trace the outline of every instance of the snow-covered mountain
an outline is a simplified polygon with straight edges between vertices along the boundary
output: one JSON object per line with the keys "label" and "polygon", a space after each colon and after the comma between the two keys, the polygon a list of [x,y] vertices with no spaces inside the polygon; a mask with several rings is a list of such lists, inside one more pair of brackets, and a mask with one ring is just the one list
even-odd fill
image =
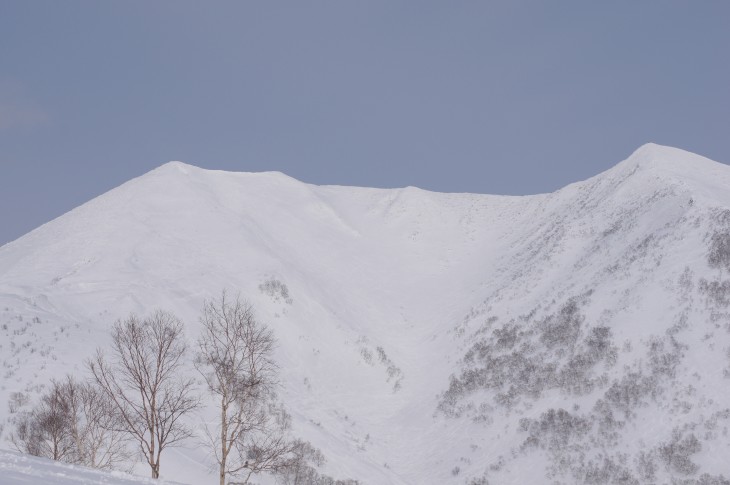
{"label": "snow-covered mountain", "polygon": [[[172,162],[127,183],[0,248],[0,356],[3,362],[0,401],[6,402],[12,392],[36,393],[52,377],[84,372],[83,361],[108,342],[109,325],[132,312],[144,315],[157,308],[173,311],[186,322],[188,339],[195,340],[203,300],[219,296],[222,288],[241,293],[275,331],[282,384],[281,396],[294,421],[294,432],[324,452],[326,474],[370,484],[553,483],[730,483],[730,422],[730,168],[686,151],[648,144],[610,170],[550,194],[518,197],[435,193],[414,188],[382,189],[307,185],[280,173],[226,173]],[[213,483],[205,450],[192,441],[187,448],[167,450],[162,458],[162,477],[188,483]],[[3,403],[0,418],[11,416]]]}

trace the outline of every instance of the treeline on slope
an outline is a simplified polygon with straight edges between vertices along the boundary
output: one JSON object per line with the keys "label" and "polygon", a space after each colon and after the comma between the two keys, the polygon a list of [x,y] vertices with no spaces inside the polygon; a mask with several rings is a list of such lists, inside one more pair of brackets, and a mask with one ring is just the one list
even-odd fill
{"label": "treeline on slope", "polygon": [[189,423],[190,414],[202,405],[195,380],[185,374],[186,357],[189,351],[184,336],[182,322],[171,313],[159,310],[143,320],[132,314],[115,323],[111,330],[111,349],[97,349],[95,356],[86,361],[89,379],[81,380],[69,375],[60,381],[54,380],[31,411],[19,411],[30,401],[26,394],[12,393],[9,404],[14,429],[9,439],[18,451],[55,460],[103,469],[117,469],[129,465],[136,455],[144,458],[154,479],[160,476],[161,457],[164,450],[196,436],[206,442],[217,467],[219,483],[249,483],[253,476],[264,472],[272,474],[280,484],[354,485],[354,480],[336,480],[317,471],[324,463],[324,455],[310,444],[291,437],[291,417],[276,398],[278,368],[272,356],[276,338],[270,328],[256,319],[252,306],[239,298],[231,300],[224,291],[220,299],[205,301],[200,319],[203,328],[197,343],[194,364],[217,408],[217,422],[201,424],[201,437]]}

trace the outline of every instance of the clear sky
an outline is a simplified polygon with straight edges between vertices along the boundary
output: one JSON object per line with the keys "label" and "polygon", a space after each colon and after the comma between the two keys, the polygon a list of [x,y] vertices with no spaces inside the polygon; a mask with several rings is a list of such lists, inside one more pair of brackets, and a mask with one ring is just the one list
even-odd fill
{"label": "clear sky", "polygon": [[310,183],[394,187],[412,185],[431,190],[510,194],[545,192],[601,172],[649,141],[683,148],[725,163],[730,162],[730,1],[421,1],[153,1],[0,0],[0,245],[14,239],[82,203],[171,159],[204,167],[240,171],[278,170]]}

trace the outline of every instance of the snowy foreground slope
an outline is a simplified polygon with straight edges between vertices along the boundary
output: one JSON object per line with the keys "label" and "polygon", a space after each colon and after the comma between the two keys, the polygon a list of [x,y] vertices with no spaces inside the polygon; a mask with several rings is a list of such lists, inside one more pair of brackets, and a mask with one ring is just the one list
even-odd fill
{"label": "snowy foreground slope", "polygon": [[175,485],[174,482],[139,477],[120,472],[109,472],[85,468],[12,452],[0,450],[0,482],[4,485],[27,485],[31,484],[54,485],[95,485],[99,484],[110,485]]}
{"label": "snowy foreground slope", "polygon": [[[0,248],[0,359],[3,363],[0,416],[4,422],[12,417],[5,403],[13,391],[36,395],[50,379],[71,372],[82,376],[84,359],[108,342],[108,329],[115,319],[160,308],[173,311],[186,322],[189,341],[196,339],[201,303],[226,288],[248,298],[276,333],[284,403],[293,417],[293,433],[318,447],[328,459],[321,472],[370,484],[649,483],[721,484],[730,478],[730,168],[681,150],[647,144],[609,171],[551,194],[519,197],[433,193],[410,187],[394,190],[306,185],[279,173],[248,174],[207,171],[174,161],[129,182]],[[195,441],[162,454],[162,477],[190,484],[216,483],[206,450]],[[6,423],[0,447],[10,448]],[[191,422],[210,416],[203,410]]]}

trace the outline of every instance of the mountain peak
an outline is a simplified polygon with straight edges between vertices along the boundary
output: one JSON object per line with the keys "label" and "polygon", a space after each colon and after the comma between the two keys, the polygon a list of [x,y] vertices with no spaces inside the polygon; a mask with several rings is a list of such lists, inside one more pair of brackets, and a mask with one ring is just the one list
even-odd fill
{"label": "mountain peak", "polygon": [[727,188],[730,183],[730,167],[722,163],[716,162],[700,155],[677,148],[651,143],[647,143],[638,148],[626,159],[607,171],[595,177],[595,180],[600,180],[607,184],[617,186],[629,181],[636,191],[643,192],[656,188],[669,186],[682,188],[697,197],[707,200],[711,203],[730,203],[730,198]]}
{"label": "mountain peak", "polygon": [[687,171],[694,174],[699,168],[713,172],[716,170],[726,170],[723,164],[711,160],[691,152],[677,148],[661,145],[654,143],[646,143],[633,152],[624,162],[629,165],[645,169],[654,169],[667,170],[676,173],[683,173]]}
{"label": "mountain peak", "polygon": [[188,174],[194,170],[201,170],[200,168],[180,161],[170,161],[165,163],[153,170],[154,171],[170,172],[177,173]]}
{"label": "mountain peak", "polygon": [[284,181],[302,183],[298,180],[280,171],[268,171],[254,172],[230,170],[209,169],[179,161],[170,161],[161,165],[149,172],[151,174],[170,174],[175,175],[180,174],[185,175],[200,174],[198,175],[207,174],[214,176],[219,175],[241,177]]}
{"label": "mountain peak", "polygon": [[663,154],[675,152],[686,153],[690,153],[680,149],[668,146],[662,145],[652,142],[647,142],[635,150],[631,156],[631,157],[636,156],[659,157]]}

